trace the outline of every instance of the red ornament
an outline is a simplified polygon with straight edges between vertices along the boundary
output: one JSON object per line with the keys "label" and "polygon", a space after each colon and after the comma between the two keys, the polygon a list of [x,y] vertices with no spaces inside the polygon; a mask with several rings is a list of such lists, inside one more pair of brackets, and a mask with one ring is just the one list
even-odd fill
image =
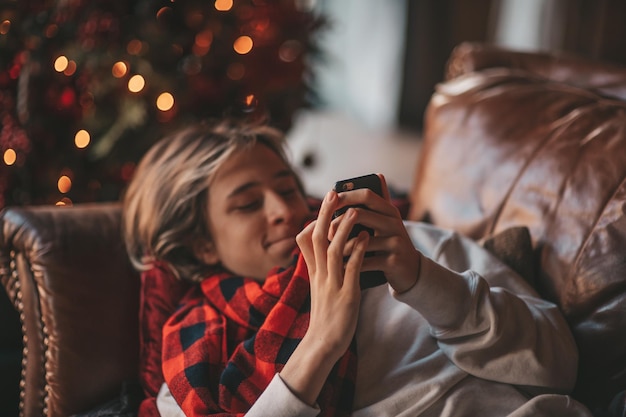
{"label": "red ornament", "polygon": [[70,87],[66,87],[62,92],[59,99],[59,105],[61,109],[67,109],[73,106],[76,101],[76,95],[75,91],[71,88]]}

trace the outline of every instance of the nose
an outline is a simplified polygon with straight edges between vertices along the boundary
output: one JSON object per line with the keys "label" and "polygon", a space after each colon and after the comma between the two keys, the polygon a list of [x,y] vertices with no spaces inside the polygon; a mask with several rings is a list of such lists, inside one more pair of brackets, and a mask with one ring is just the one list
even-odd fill
{"label": "nose", "polygon": [[265,199],[265,204],[267,216],[270,223],[275,224],[283,223],[289,221],[292,217],[292,209],[287,202],[279,193],[273,192],[269,192]]}

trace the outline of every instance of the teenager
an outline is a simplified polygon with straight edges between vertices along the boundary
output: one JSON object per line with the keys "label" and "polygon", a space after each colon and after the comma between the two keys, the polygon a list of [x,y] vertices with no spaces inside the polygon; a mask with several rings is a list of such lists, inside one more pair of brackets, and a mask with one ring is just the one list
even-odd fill
{"label": "teenager", "polygon": [[[282,134],[266,126],[225,122],[191,127],[161,140],[143,157],[124,199],[125,234],[131,260],[142,271],[158,262],[165,265],[179,278],[195,283],[164,327],[162,365],[165,383],[156,402],[162,415],[331,416],[591,416],[583,406],[566,395],[574,386],[577,369],[577,348],[567,325],[555,304],[542,300],[524,280],[478,245],[458,234],[421,223],[404,221],[391,201],[382,175],[383,197],[364,189],[326,195],[314,220],[306,195],[283,150]],[[362,271],[384,271],[387,283],[362,289],[359,278]],[[348,240],[349,233],[357,223],[374,230]],[[351,206],[341,217],[333,218],[334,211]]]}

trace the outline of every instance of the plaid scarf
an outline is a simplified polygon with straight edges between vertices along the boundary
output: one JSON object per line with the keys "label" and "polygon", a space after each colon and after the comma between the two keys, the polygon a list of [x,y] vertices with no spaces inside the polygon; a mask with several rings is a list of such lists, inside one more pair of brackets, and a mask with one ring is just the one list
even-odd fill
{"label": "plaid scarf", "polygon": [[[308,273],[303,257],[299,255],[294,265],[286,269],[277,269],[271,272],[264,283],[251,279],[224,273],[209,277],[185,296],[180,307],[163,327],[163,372],[170,391],[187,416],[214,414],[221,415],[243,415],[263,392],[276,373],[280,371],[303,337],[309,325],[310,301]],[[317,400],[322,416],[349,416],[351,412],[356,374],[356,346],[353,340],[350,348],[334,366]]]}

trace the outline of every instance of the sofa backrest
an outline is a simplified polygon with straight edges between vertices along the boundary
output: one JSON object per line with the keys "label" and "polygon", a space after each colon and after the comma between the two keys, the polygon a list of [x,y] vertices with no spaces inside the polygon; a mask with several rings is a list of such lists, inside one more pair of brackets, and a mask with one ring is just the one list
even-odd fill
{"label": "sofa backrest", "polygon": [[[480,64],[485,48],[467,43],[454,52],[449,62],[456,69],[449,69],[450,79],[438,86],[425,115],[424,141],[412,192],[410,219],[425,220],[457,230],[477,240],[493,235],[513,226],[527,226],[530,231],[537,274],[535,278],[537,289],[542,296],[557,303],[568,320],[580,350],[579,376],[575,396],[593,408],[608,401],[615,393],[626,388],[626,282],[626,102],[601,93],[596,88],[583,88],[584,72],[574,77],[575,84],[552,80],[536,65],[530,71],[524,57],[534,62],[547,57],[528,54],[508,56],[506,51],[489,49],[490,53],[503,55],[489,58],[494,66]],[[609,67],[616,80],[621,77],[618,69]],[[588,72],[589,83],[593,84],[593,72]],[[574,75],[577,67],[573,66],[567,70]],[[626,70],[622,69],[621,78],[626,80]],[[586,71],[592,64],[581,66]]]}
{"label": "sofa backrest", "polygon": [[0,214],[0,279],[20,316],[24,345],[21,382],[20,414],[24,417],[63,417],[88,410],[119,395],[120,387],[124,381],[137,381],[139,345],[138,315],[139,301],[139,276],[131,267],[121,238],[120,227],[121,208],[116,202],[98,204],[69,207],[42,206],[5,208]]}

